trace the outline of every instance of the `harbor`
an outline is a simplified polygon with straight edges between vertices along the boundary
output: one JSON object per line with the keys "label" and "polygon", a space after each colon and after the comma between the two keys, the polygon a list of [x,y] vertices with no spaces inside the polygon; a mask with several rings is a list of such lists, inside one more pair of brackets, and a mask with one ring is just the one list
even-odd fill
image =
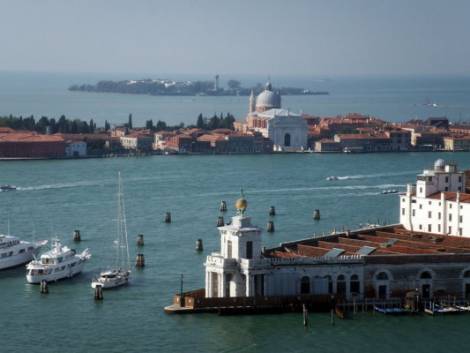
{"label": "harbor", "polygon": [[[42,316],[44,330],[52,330],[58,319],[65,335],[56,339],[61,344],[77,343],[79,335],[87,334],[93,341],[109,331],[102,322],[120,322],[115,327],[118,345],[126,346],[129,332],[133,332],[133,347],[146,352],[158,347],[175,346],[168,350],[177,352],[186,349],[202,352],[213,349],[212,335],[222,335],[241,350],[245,343],[234,340],[233,335],[249,336],[264,349],[276,351],[298,346],[298,335],[305,335],[302,316],[303,302],[281,315],[277,309],[234,316],[229,309],[221,316],[211,314],[189,315],[167,315],[163,310],[181,290],[181,274],[183,274],[183,293],[204,285],[204,263],[207,255],[219,250],[220,240],[217,225],[218,217],[223,216],[225,225],[236,212],[234,205],[242,186],[249,205],[248,212],[254,223],[263,228],[263,240],[268,249],[309,236],[326,236],[335,230],[340,234],[344,229],[358,229],[360,223],[391,224],[399,221],[398,194],[382,194],[382,190],[396,189],[400,192],[406,191],[406,184],[413,181],[418,173],[446,155],[438,153],[415,153],[403,155],[358,155],[352,156],[311,154],[256,156],[197,156],[189,159],[179,156],[168,158],[157,156],[146,159],[124,159],[34,162],[37,178],[32,182],[24,171],[31,166],[20,163],[2,163],[2,183],[16,185],[18,190],[0,193],[4,208],[0,229],[6,234],[10,218],[10,232],[26,240],[60,238],[64,244],[81,252],[89,247],[92,256],[80,274],[69,280],[49,283],[48,294],[41,294],[39,286],[26,283],[24,266],[0,272],[2,299],[13,304],[1,308],[2,315],[17,315],[14,321],[3,324],[0,336],[5,340],[6,330],[23,330],[32,336],[35,329],[27,323],[38,315]],[[385,305],[382,301],[368,302],[368,311],[357,300],[355,313],[352,301],[345,310],[346,321],[335,315],[335,325],[331,326],[330,299],[325,297],[324,309],[319,313],[314,304],[308,307],[309,321],[307,342],[326,348],[327,341],[352,330],[359,335],[371,332],[405,332],[419,338],[424,327],[429,331],[438,330],[453,334],[461,329],[446,330],[445,325],[452,319],[452,325],[467,325],[470,315],[419,315],[415,318],[381,314],[372,310],[372,305]],[[103,300],[95,300],[90,283],[96,275],[114,261],[115,254],[111,246],[115,238],[117,171],[121,171],[125,193],[129,248],[132,265],[130,285],[119,289],[103,292]],[[467,152],[454,157],[462,168],[469,165]],[[145,268],[134,268],[138,253],[145,255]],[[184,342],[177,342],[173,335],[191,331]],[[275,231],[267,234],[266,227],[269,220],[274,222]],[[203,251],[197,251],[195,246],[198,239],[202,239]],[[250,336],[255,328],[267,338]],[[74,242],[74,230],[80,230],[80,242]],[[90,321],[100,323],[92,333],[89,329]],[[226,201],[227,212],[219,211],[222,199]],[[144,246],[137,245],[139,234],[143,234]],[[56,316],[65,310],[69,313],[67,319]],[[171,212],[171,223],[165,223],[166,212]],[[277,330],[283,330],[286,336],[279,340]],[[320,214],[320,220],[312,219],[317,208]],[[341,177],[334,181],[325,180],[330,175]],[[397,307],[397,302],[387,302],[388,307]],[[354,345],[353,335],[344,340]],[[39,342],[39,338],[31,341],[31,348]],[[390,171],[390,163],[398,166]],[[274,216],[269,215],[274,205]]]}

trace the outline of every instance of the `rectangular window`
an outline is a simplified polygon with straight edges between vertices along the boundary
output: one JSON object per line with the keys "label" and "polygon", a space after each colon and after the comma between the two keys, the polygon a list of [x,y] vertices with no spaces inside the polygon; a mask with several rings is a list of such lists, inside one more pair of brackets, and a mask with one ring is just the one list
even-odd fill
{"label": "rectangular window", "polygon": [[402,215],[405,215],[405,208],[402,208]]}
{"label": "rectangular window", "polygon": [[445,178],[445,182],[448,183],[449,179],[449,178],[447,175]]}
{"label": "rectangular window", "polygon": [[228,240],[230,241],[227,241],[227,258],[230,258],[228,259],[232,258],[232,241]]}
{"label": "rectangular window", "polygon": [[248,241],[246,244],[246,258],[248,259],[252,259],[253,255],[253,245],[252,241]]}
{"label": "rectangular window", "polygon": [[451,234],[452,232],[452,228],[450,225],[448,228],[448,233]]}
{"label": "rectangular window", "polygon": [[415,214],[415,209],[413,209],[412,211],[412,215],[414,218]]}
{"label": "rectangular window", "polygon": [[422,187],[419,188],[419,193],[422,193]]}
{"label": "rectangular window", "polygon": [[422,204],[419,204],[419,209],[422,209]]}
{"label": "rectangular window", "polygon": [[438,232],[441,232],[441,226],[442,225],[438,224]]}
{"label": "rectangular window", "polygon": [[422,225],[420,223],[419,228],[421,231],[422,229]]}
{"label": "rectangular window", "polygon": [[428,232],[432,232],[432,225],[430,224],[428,224]]}
{"label": "rectangular window", "polygon": [[445,190],[446,191],[448,191],[448,187],[446,185]]}
{"label": "rectangular window", "polygon": [[452,208],[452,204],[450,202],[449,206],[450,210]]}
{"label": "rectangular window", "polygon": [[462,176],[459,176],[458,180],[460,184],[462,181]]}
{"label": "rectangular window", "polygon": [[432,212],[430,211],[428,211],[428,218],[432,218]]}
{"label": "rectangular window", "polygon": [[441,212],[438,212],[438,219],[441,220]]}
{"label": "rectangular window", "polygon": [[463,221],[463,217],[461,214],[459,217],[459,222],[462,223]]}
{"label": "rectangular window", "polygon": [[431,201],[429,201],[428,204],[431,205]]}
{"label": "rectangular window", "polygon": [[462,233],[462,228],[459,228],[459,235],[462,235],[463,231]]}
{"label": "rectangular window", "polygon": [[452,214],[449,214],[449,221],[452,221]]}

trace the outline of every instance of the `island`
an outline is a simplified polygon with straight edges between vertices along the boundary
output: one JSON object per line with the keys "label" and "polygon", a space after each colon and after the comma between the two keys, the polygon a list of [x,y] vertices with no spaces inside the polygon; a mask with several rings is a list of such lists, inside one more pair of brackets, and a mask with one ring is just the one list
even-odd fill
{"label": "island", "polygon": [[[232,79],[227,82],[227,87],[221,87],[219,83],[219,75],[216,75],[213,81],[194,81],[188,80],[182,81],[178,81],[170,79],[153,79],[149,78],[134,80],[123,80],[119,81],[105,80],[100,81],[95,84],[75,84],[69,87],[69,91],[134,94],[174,96],[248,96],[252,93],[257,94],[263,90],[263,85],[259,83],[252,87],[242,87],[240,81]],[[329,95],[328,91],[316,91],[304,88],[290,87],[280,87],[276,89],[283,95]]]}

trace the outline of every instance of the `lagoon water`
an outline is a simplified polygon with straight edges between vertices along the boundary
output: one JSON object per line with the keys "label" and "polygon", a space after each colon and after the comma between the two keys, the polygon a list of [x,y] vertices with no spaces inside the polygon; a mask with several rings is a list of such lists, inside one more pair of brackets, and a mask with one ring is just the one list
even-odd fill
{"label": "lagoon water", "polygon": [[[11,183],[20,187],[16,192],[0,192],[0,231],[6,232],[9,218],[11,233],[26,239],[62,238],[64,242],[78,249],[90,248],[93,255],[83,274],[71,280],[50,284],[50,295],[40,295],[38,286],[26,284],[24,267],[0,272],[0,352],[16,353],[25,352],[181,352],[380,352],[413,351],[417,353],[466,351],[470,343],[468,332],[470,316],[434,317],[421,316],[396,318],[370,314],[359,314],[351,320],[339,321],[332,327],[328,314],[311,314],[311,327],[306,331],[300,314],[219,317],[213,314],[174,316],[163,314],[163,307],[171,302],[173,294],[178,291],[180,274],[184,274],[184,290],[202,288],[204,281],[204,257],[220,247],[216,225],[219,200],[227,200],[229,208],[225,219],[234,213],[233,204],[243,186],[249,204],[248,211],[254,223],[264,228],[268,219],[269,206],[276,205],[275,234],[262,234],[264,243],[268,246],[345,227],[354,228],[365,222],[398,222],[398,195],[381,195],[383,189],[396,188],[403,191],[406,182],[413,182],[416,174],[439,158],[456,160],[462,168],[470,168],[470,153],[405,153],[400,154],[328,155],[309,154],[249,156],[170,156],[62,161],[0,162],[0,183]],[[142,270],[133,270],[131,286],[104,293],[104,302],[95,303],[90,283],[92,276],[112,262],[116,212],[116,183],[118,170],[123,175],[131,254],[134,259],[137,250],[135,244],[137,233],[144,233],[146,267]],[[73,229],[81,229],[83,241],[77,245],[72,242]],[[195,253],[195,240],[203,238],[204,253]],[[173,224],[163,224],[164,211],[172,211]],[[312,220],[312,210],[321,209],[322,218],[318,223]],[[325,181],[328,175],[341,176],[339,181]]]}
{"label": "lagoon water", "polygon": [[[101,93],[69,92],[66,88],[75,83],[95,83],[101,79],[123,80],[121,79],[161,78],[161,75],[109,74],[76,74],[0,72],[0,116],[8,114],[39,117],[43,115],[57,118],[64,113],[67,117],[88,120],[92,118],[102,126],[106,120],[116,124],[127,122],[128,113],[133,113],[134,124],[142,126],[147,119],[163,120],[172,125],[181,123],[194,124],[199,113],[209,116],[230,112],[240,119],[245,117],[248,109],[248,97],[165,97]],[[290,86],[307,88],[318,91],[330,91],[330,96],[283,96],[283,107],[319,116],[333,116],[355,112],[368,114],[392,121],[402,121],[417,117],[425,119],[430,116],[447,116],[452,120],[470,120],[470,77],[361,77],[347,78],[343,77],[327,78],[306,76],[302,77],[280,77],[272,76],[274,86]],[[258,82],[265,83],[266,77],[260,76],[238,76],[222,75],[222,85],[232,77],[239,78],[244,86],[251,86]],[[211,80],[210,76],[181,75],[167,75],[175,80],[192,79]],[[437,103],[437,107],[429,106],[425,103]]]}

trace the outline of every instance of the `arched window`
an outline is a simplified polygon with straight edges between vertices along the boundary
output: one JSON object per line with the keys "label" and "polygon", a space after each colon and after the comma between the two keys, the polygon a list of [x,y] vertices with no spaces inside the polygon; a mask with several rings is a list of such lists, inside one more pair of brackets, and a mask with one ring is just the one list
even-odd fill
{"label": "arched window", "polygon": [[341,274],[337,278],[337,295],[341,297],[346,297],[346,281],[345,276]]}
{"label": "arched window", "polygon": [[310,278],[306,276],[305,276],[301,278],[301,294],[310,294]]}
{"label": "arched window", "polygon": [[389,279],[387,273],[383,272],[380,272],[380,273],[376,275],[376,279],[379,280],[387,280]]}
{"label": "arched window", "polygon": [[328,282],[328,293],[331,294],[333,293],[333,282],[331,278],[331,276],[327,275],[324,277]]}
{"label": "arched window", "polygon": [[360,292],[360,283],[358,275],[355,274],[351,276],[350,281],[350,290],[351,294],[359,294]]}
{"label": "arched window", "polygon": [[422,273],[421,272],[420,279],[432,279],[432,276],[430,272],[426,271]]}
{"label": "arched window", "polygon": [[284,146],[289,147],[291,146],[291,135],[288,133],[286,133],[284,137]]}

